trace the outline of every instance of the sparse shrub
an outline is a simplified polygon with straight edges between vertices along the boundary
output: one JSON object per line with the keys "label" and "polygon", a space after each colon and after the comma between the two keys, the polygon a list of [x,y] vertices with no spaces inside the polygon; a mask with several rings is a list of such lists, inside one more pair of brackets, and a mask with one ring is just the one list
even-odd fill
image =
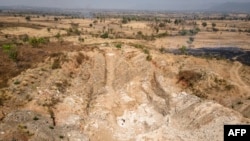
{"label": "sparse shrub", "polygon": [[190,35],[195,35],[201,30],[197,27],[193,29],[190,29],[189,31]]}
{"label": "sparse shrub", "polygon": [[40,119],[36,116],[32,119],[36,121]]}
{"label": "sparse shrub", "polygon": [[78,39],[79,42],[84,42],[84,38],[80,37]]}
{"label": "sparse shrub", "polygon": [[233,89],[234,87],[234,85],[227,85],[226,84],[225,89],[229,91]]}
{"label": "sparse shrub", "polygon": [[78,64],[82,64],[83,60],[85,57],[81,52],[79,52],[77,58],[76,56],[76,60]]}
{"label": "sparse shrub", "polygon": [[244,103],[242,101],[238,101],[237,104],[240,105]]}
{"label": "sparse shrub", "polygon": [[147,61],[151,61],[152,59],[152,57],[149,53],[146,58]]}
{"label": "sparse shrub", "polygon": [[29,40],[29,36],[26,34],[22,34],[24,35],[19,35],[19,39],[23,41],[24,42],[28,42]]}
{"label": "sparse shrub", "polygon": [[149,50],[145,49],[142,51],[146,54],[149,54]]}
{"label": "sparse shrub", "polygon": [[72,23],[74,22],[70,23],[71,26],[74,30],[74,28],[78,28],[79,27],[79,23]]}
{"label": "sparse shrub", "polygon": [[164,53],[165,52],[165,48],[162,47],[158,50],[162,53]]}
{"label": "sparse shrub", "polygon": [[166,24],[164,23],[160,23],[159,26],[161,28],[166,26]]}
{"label": "sparse shrub", "polygon": [[179,24],[183,22],[181,19],[175,19],[174,24],[178,25]]}
{"label": "sparse shrub", "polygon": [[213,28],[211,29],[215,32],[219,31],[219,29],[217,28]]}
{"label": "sparse shrub", "polygon": [[59,19],[60,18],[54,17],[54,21],[58,21]]}
{"label": "sparse shrub", "polygon": [[20,81],[19,80],[15,80],[14,83],[16,85],[20,84]]}
{"label": "sparse shrub", "polygon": [[197,72],[190,70],[182,70],[184,71],[180,71],[178,75],[178,82],[176,83],[180,83],[181,82],[184,86],[189,87],[193,87],[197,81],[198,82],[202,77],[202,74],[198,73],[200,72]]}
{"label": "sparse shrub", "polygon": [[25,17],[26,21],[31,21],[31,17],[29,16],[27,16]]}
{"label": "sparse shrub", "polygon": [[142,31],[138,31],[137,34],[138,35],[143,35]]}
{"label": "sparse shrub", "polygon": [[62,139],[65,137],[61,135],[60,134],[59,138]]}
{"label": "sparse shrub", "polygon": [[93,27],[93,24],[89,24],[90,27]]}
{"label": "sparse shrub", "polygon": [[133,46],[136,48],[143,49],[145,47],[143,45],[139,44],[134,44]]}
{"label": "sparse shrub", "polygon": [[67,31],[67,35],[80,35],[82,33],[77,29],[79,28],[69,28]]}
{"label": "sparse shrub", "polygon": [[160,38],[168,36],[168,32],[167,31],[163,33],[161,33],[156,35],[156,37]]}
{"label": "sparse shrub", "polygon": [[103,33],[100,37],[105,39],[109,37],[109,36],[108,32],[104,32],[106,33]]}
{"label": "sparse shrub", "polygon": [[212,23],[212,27],[215,28],[216,26],[216,24],[214,23]]}
{"label": "sparse shrub", "polygon": [[183,36],[188,35],[192,35],[190,36],[195,35],[201,30],[199,28],[195,28],[193,29],[189,29],[191,30],[181,29],[183,30],[179,31],[179,34]]}
{"label": "sparse shrub", "polygon": [[192,42],[194,41],[194,37],[189,37],[189,41]]}
{"label": "sparse shrub", "polygon": [[2,47],[3,51],[8,54],[9,58],[13,60],[13,61],[17,61],[18,54],[17,47],[15,45],[11,44],[4,44]]}
{"label": "sparse shrub", "polygon": [[187,50],[187,47],[183,45],[179,50],[180,50],[182,54],[186,54]]}
{"label": "sparse shrub", "polygon": [[119,43],[114,46],[119,49],[123,46],[121,45],[123,44]]}
{"label": "sparse shrub", "polygon": [[48,27],[47,30],[49,33],[51,30],[51,28]]}
{"label": "sparse shrub", "polygon": [[60,60],[61,59],[58,58],[54,59],[54,60],[51,68],[54,69],[62,68],[61,67]]}
{"label": "sparse shrub", "polygon": [[48,42],[49,42],[49,40],[42,37],[39,38],[33,37],[29,39],[29,43],[33,46],[31,47],[39,47],[40,44],[44,44]]}
{"label": "sparse shrub", "polygon": [[194,40],[194,37],[189,37],[189,40],[187,42],[188,44],[192,44]]}
{"label": "sparse shrub", "polygon": [[205,23],[204,21],[202,24],[203,27],[206,27],[207,25],[206,21]]}
{"label": "sparse shrub", "polygon": [[159,28],[155,26],[154,29],[157,34],[159,32]]}
{"label": "sparse shrub", "polygon": [[125,17],[123,17],[122,22],[122,24],[127,24],[128,23],[128,19]]}
{"label": "sparse shrub", "polygon": [[180,32],[179,30],[179,34],[183,36],[187,35],[188,33],[188,31],[184,29],[183,28]]}
{"label": "sparse shrub", "polygon": [[55,36],[57,39],[61,38],[61,35],[59,31]]}

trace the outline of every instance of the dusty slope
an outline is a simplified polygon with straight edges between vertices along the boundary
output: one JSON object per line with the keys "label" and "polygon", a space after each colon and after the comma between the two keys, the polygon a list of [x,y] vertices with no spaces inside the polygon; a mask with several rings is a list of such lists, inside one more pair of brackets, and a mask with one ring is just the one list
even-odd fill
{"label": "dusty slope", "polygon": [[[43,140],[68,140],[72,141],[81,140],[107,141],[118,140],[124,141],[137,140],[188,141],[198,141],[223,140],[223,124],[246,123],[250,123],[250,120],[245,118],[239,113],[229,108],[223,106],[214,101],[202,99],[196,96],[182,91],[181,87],[177,87],[178,75],[182,62],[178,65],[172,55],[163,55],[156,52],[150,52],[153,56],[153,61],[146,61],[146,54],[140,50],[127,46],[119,50],[114,48],[106,47],[101,47],[86,51],[76,52],[68,52],[48,58],[34,69],[30,69],[9,81],[10,87],[1,90],[1,95],[5,95],[6,99],[11,99],[5,101],[1,109],[0,140],[32,140],[36,141]],[[203,77],[207,79],[218,77],[207,73]],[[20,84],[13,83],[20,80]]]}

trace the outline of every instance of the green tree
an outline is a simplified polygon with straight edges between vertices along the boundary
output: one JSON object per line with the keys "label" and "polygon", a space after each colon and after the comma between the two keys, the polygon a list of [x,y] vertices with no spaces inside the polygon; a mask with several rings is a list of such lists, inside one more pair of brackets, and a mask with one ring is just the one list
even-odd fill
{"label": "green tree", "polygon": [[205,23],[204,21],[202,24],[203,27],[206,27],[207,25],[206,21]]}

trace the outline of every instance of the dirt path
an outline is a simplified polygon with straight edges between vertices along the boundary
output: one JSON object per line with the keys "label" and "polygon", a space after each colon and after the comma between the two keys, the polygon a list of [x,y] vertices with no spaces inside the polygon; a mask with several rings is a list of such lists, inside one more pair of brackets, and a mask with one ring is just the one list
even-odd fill
{"label": "dirt path", "polygon": [[239,88],[240,94],[243,94],[247,90],[249,86],[242,80],[240,75],[239,72],[239,71],[242,66],[243,65],[239,62],[235,62],[229,72],[230,74],[230,76],[232,80]]}

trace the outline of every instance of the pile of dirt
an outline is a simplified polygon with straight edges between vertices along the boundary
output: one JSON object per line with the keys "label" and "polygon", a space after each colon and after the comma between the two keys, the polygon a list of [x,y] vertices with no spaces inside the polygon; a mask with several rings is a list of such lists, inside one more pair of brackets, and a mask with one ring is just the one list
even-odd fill
{"label": "pile of dirt", "polygon": [[[100,140],[171,140],[208,140],[223,140],[223,124],[243,124],[250,123],[249,119],[245,118],[238,112],[230,108],[227,108],[216,101],[209,100],[192,95],[192,92],[200,87],[202,89],[215,87],[213,83],[216,78],[219,84],[224,78],[215,73],[211,73],[207,70],[202,71],[193,69],[180,71],[179,68],[181,58],[168,54],[161,54],[157,52],[151,51],[152,61],[147,60],[147,54],[140,50],[130,46],[119,49],[104,46],[93,48],[82,48],[76,51],[72,51],[68,50],[60,53],[56,53],[46,47],[43,50],[47,56],[44,60],[9,80],[9,87],[0,90],[0,96],[3,97],[1,106],[0,125],[0,140],[9,140],[13,139],[26,140]],[[221,85],[224,85],[224,80]]]}

